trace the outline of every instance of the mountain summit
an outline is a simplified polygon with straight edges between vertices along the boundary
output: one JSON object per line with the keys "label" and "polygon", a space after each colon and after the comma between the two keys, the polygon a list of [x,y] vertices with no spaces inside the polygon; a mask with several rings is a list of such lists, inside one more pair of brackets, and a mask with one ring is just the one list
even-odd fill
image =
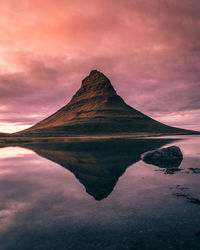
{"label": "mountain summit", "polygon": [[141,134],[178,134],[188,133],[189,131],[168,126],[154,120],[126,104],[121,97],[117,94],[110,81],[104,74],[94,69],[82,82],[80,89],[75,94],[68,104],[49,117],[45,119],[28,129],[16,133],[16,135],[25,136],[71,136],[94,135],[100,135]]}

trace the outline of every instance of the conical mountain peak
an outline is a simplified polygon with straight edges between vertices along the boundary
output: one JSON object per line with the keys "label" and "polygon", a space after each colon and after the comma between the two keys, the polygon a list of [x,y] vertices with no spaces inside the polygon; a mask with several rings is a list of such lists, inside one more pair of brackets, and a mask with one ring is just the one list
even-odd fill
{"label": "conical mountain peak", "polygon": [[98,84],[102,82],[108,82],[110,83],[109,79],[102,73],[97,70],[92,70],[88,76],[84,79],[82,81],[82,85],[94,85]]}
{"label": "conical mountain peak", "polygon": [[187,131],[167,126],[154,120],[135,109],[126,104],[121,97],[117,94],[110,81],[104,74],[96,70],[92,70],[88,76],[83,80],[80,88],[73,97],[69,103],[52,115],[38,123],[32,127],[23,131],[16,133],[20,135],[33,136],[58,136],[85,135],[132,134],[137,134],[141,133],[146,134],[156,134],[183,133]]}
{"label": "conical mountain peak", "polygon": [[89,75],[84,79],[82,80],[82,84],[81,89],[83,89],[83,91],[96,92],[100,92],[98,93],[106,94],[108,91],[109,93],[110,94],[116,94],[116,92],[113,87],[109,79],[102,73],[96,70],[92,70]]}
{"label": "conical mountain peak", "polygon": [[86,99],[97,96],[101,96],[116,95],[116,92],[111,83],[109,79],[102,73],[96,70],[92,70],[88,76],[84,79],[82,81],[82,85],[81,87],[76,93],[73,97],[72,102],[82,99]]}
{"label": "conical mountain peak", "polygon": [[102,73],[97,70],[92,70],[88,76],[84,79],[83,79],[82,83],[83,85],[94,84],[92,85],[97,84],[101,82],[108,81],[110,80]]}

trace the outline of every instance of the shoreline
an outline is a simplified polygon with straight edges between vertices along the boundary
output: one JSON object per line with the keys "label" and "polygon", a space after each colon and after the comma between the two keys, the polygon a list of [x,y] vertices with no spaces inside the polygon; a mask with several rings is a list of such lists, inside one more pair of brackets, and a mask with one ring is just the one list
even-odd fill
{"label": "shoreline", "polygon": [[12,146],[27,145],[41,144],[52,143],[74,142],[81,142],[88,141],[86,142],[104,141],[111,140],[132,139],[146,139],[151,137],[155,137],[170,136],[199,135],[200,135],[200,133],[189,134],[181,134],[177,133],[165,134],[162,133],[158,134],[154,134],[140,133],[142,134],[116,135],[104,135],[98,136],[100,135],[92,136],[78,136],[58,137],[15,137],[17,136],[0,137],[0,147]]}

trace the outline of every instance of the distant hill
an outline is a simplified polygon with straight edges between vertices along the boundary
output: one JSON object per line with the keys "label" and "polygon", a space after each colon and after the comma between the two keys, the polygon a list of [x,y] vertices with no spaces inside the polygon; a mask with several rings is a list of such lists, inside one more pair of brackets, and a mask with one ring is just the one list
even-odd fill
{"label": "distant hill", "polygon": [[195,133],[195,132],[168,126],[153,119],[126,104],[121,97],[117,94],[110,81],[104,74],[94,69],[82,82],[81,88],[76,93],[68,104],[49,117],[45,119],[28,129],[15,133],[15,135],[24,136],[69,136],[100,135],[141,134],[182,134]]}

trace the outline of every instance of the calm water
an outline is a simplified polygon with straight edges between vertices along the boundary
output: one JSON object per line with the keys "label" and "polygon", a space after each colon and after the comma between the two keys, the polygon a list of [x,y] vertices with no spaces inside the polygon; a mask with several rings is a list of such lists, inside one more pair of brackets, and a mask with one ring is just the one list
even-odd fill
{"label": "calm water", "polygon": [[[158,139],[119,140],[114,142],[57,144],[39,146],[32,148],[9,147],[0,149],[0,250],[77,250],[101,250],[150,249],[155,250],[166,249],[187,250],[200,249],[200,136],[188,136],[178,137],[179,141],[168,138]],[[174,145],[179,146],[183,153],[183,161],[179,167],[168,169],[146,164],[140,160],[140,155],[147,151],[165,146]]]}

